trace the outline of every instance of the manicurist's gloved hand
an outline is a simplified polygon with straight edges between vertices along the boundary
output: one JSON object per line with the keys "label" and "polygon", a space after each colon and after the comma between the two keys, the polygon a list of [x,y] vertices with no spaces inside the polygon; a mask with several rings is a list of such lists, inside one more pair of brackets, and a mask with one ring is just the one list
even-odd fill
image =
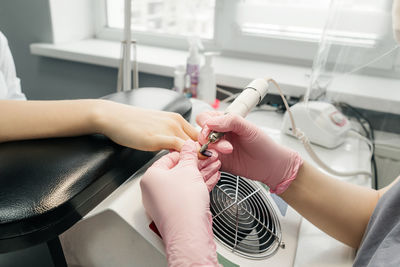
{"label": "manicurist's gloved hand", "polygon": [[280,194],[286,190],[290,184],[296,177],[299,169],[303,162],[298,153],[276,143],[265,133],[257,127],[239,116],[230,114],[224,115],[220,112],[212,111],[199,114],[196,119],[197,123],[203,128],[199,136],[199,142],[202,144],[206,143],[210,131],[226,132],[225,136],[216,143],[209,146],[220,152],[219,157],[222,163],[222,170],[230,172],[234,174],[262,182],[270,187],[271,192]]}
{"label": "manicurist's gloved hand", "polygon": [[203,161],[198,160],[198,153],[199,145],[189,139],[184,145],[180,153],[174,152],[164,156],[153,164],[142,177],[141,186],[143,203],[146,210],[155,223],[163,239],[166,249],[167,258],[169,266],[218,266],[216,248],[213,238],[212,227],[212,218],[210,210],[209,190],[216,184],[220,176],[219,169],[221,164],[217,157],[217,153],[213,150],[213,156]]}

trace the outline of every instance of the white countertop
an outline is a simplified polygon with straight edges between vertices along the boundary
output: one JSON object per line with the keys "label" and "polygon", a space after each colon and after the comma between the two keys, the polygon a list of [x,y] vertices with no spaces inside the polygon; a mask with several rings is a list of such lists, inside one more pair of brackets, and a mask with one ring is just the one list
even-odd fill
{"label": "white countertop", "polygon": [[[297,97],[303,95],[309,84],[309,76],[312,69],[308,67],[255,60],[219,56],[212,61],[216,74],[217,85],[238,88],[242,88],[255,78],[269,77],[275,79],[280,85],[286,95]],[[344,75],[335,79],[331,86],[327,88],[327,97],[339,101],[343,101],[355,107],[371,110],[400,114],[400,99],[399,80],[382,77],[359,75]],[[105,66],[118,67],[120,60],[120,42],[97,39],[87,39],[78,41],[62,42],[57,44],[47,43],[35,43],[30,45],[31,53],[35,55]],[[138,65],[140,72],[173,77],[174,70],[177,65],[186,64],[187,51],[142,45],[138,45]],[[277,89],[271,86],[270,93],[277,94]]]}

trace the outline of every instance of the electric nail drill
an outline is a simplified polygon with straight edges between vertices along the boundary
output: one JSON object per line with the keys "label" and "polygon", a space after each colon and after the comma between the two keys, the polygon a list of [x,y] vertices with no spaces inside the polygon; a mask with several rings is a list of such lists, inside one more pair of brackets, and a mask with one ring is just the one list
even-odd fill
{"label": "electric nail drill", "polygon": [[[235,114],[245,118],[248,114],[256,105],[260,103],[267,93],[269,85],[268,80],[260,78],[254,80],[247,85],[244,89],[242,93],[228,106],[224,113],[227,114]],[[208,137],[208,141],[200,149],[199,151],[202,155],[207,148],[209,144],[217,142],[224,134],[224,133],[212,131],[211,132]]]}

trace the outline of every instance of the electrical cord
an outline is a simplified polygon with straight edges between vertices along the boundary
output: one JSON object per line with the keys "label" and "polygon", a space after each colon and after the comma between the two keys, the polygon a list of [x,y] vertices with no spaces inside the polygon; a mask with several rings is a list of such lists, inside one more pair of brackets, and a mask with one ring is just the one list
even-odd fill
{"label": "electrical cord", "polygon": [[348,132],[348,136],[357,138],[363,141],[368,145],[370,150],[371,156],[372,158],[372,154],[374,149],[374,145],[371,141],[371,140],[360,134],[360,133],[353,129],[352,129]]}
{"label": "electrical cord", "polygon": [[239,93],[233,93],[229,91],[219,87],[217,87],[217,91],[226,95],[228,96],[222,100],[221,101],[222,103],[226,103],[234,99],[239,95],[241,94]]}
{"label": "electrical cord", "polygon": [[265,81],[273,83],[278,90],[281,97],[283,101],[289,116],[292,126],[292,130],[294,135],[301,141],[311,158],[321,167],[326,171],[334,175],[341,176],[346,176],[365,175],[370,177],[373,175],[369,172],[360,170],[347,172],[334,170],[322,161],[315,152],[311,146],[310,142],[306,135],[300,129],[296,127],[294,119],[287,102],[278,83],[274,80],[269,78]]}
{"label": "electrical cord", "polygon": [[[346,103],[342,102],[338,102],[334,104],[339,107],[343,112],[343,109],[347,109],[352,112],[352,113],[362,128],[365,133],[366,137],[370,139],[372,143],[373,147],[371,159],[374,177],[374,185],[375,189],[379,189],[378,182],[378,173],[375,156],[375,141],[374,130],[373,130],[371,122],[360,112],[352,106]],[[367,124],[369,129],[369,131],[365,126],[365,124]]]}
{"label": "electrical cord", "polygon": [[239,93],[235,93],[237,94],[233,94],[229,96],[221,101],[222,103],[226,103],[234,99],[239,95],[241,94]]}
{"label": "electrical cord", "polygon": [[257,109],[255,110],[270,111],[278,111],[278,107],[273,106],[264,104],[257,106]]}
{"label": "electrical cord", "polygon": [[228,96],[231,96],[235,93],[233,93],[220,87],[217,87],[217,91],[222,93]]}

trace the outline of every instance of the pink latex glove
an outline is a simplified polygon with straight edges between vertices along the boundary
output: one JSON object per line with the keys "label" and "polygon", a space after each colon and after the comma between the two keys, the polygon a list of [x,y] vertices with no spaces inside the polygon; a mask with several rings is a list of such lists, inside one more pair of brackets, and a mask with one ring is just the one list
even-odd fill
{"label": "pink latex glove", "polygon": [[216,246],[213,239],[212,226],[212,216],[210,210],[209,190],[218,182],[220,176],[219,169],[221,164],[217,157],[217,152],[212,150],[213,156],[203,161],[198,160],[198,151],[200,146],[191,140],[187,140],[180,152],[173,152],[156,161],[146,172],[140,182],[144,207],[156,225],[163,239],[166,249],[167,259],[169,266],[219,266],[217,261]]}
{"label": "pink latex glove", "polygon": [[199,142],[202,144],[206,143],[210,131],[227,132],[223,138],[214,144],[208,146],[222,153],[219,157],[222,163],[222,170],[251,179],[260,181],[269,186],[271,193],[281,194],[288,188],[290,184],[296,177],[299,169],[303,162],[298,153],[280,145],[275,143],[267,134],[257,127],[239,116],[230,114],[224,115],[220,112],[215,111],[200,113],[196,119],[197,123],[203,128],[199,136]]}

